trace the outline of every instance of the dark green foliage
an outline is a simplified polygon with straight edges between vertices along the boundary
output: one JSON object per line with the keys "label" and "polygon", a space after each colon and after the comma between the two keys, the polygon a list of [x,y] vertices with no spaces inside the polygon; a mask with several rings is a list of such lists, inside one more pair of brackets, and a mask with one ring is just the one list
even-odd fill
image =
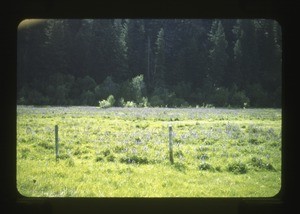
{"label": "dark green foliage", "polygon": [[53,150],[54,149],[54,145],[51,144],[45,141],[41,141],[37,144],[40,146],[45,149]]}
{"label": "dark green foliage", "polygon": [[263,139],[257,138],[251,138],[247,141],[251,144],[258,145],[263,143],[265,141]]}
{"label": "dark green foliage", "polygon": [[239,162],[236,162],[228,164],[227,168],[229,172],[231,172],[235,174],[243,174],[247,173],[248,169],[246,164]]}
{"label": "dark green foliage", "polygon": [[148,164],[149,162],[147,158],[147,157],[140,156],[136,155],[130,155],[132,156],[128,156],[120,158],[120,162],[122,163],[133,164]]}
{"label": "dark green foliage", "polygon": [[198,168],[200,169],[198,170],[205,170],[203,171],[208,170],[214,170],[214,169],[210,164],[206,163],[201,163],[203,164],[200,164]]}
{"label": "dark green foliage", "polygon": [[18,31],[17,104],[32,105],[97,105],[99,101],[106,99],[109,95],[113,95],[117,102],[114,106],[125,106],[127,101],[133,101],[138,107],[155,106],[182,107],[212,105],[218,107],[281,107],[281,97],[282,93],[281,76],[282,51],[280,26],[276,21],[260,19],[226,20],[202,20],[178,19],[172,20],[144,19],[111,19],[55,20],[49,19],[41,24]]}
{"label": "dark green foliage", "polygon": [[106,157],[107,161],[112,162],[116,161],[115,160],[115,156],[111,154]]}
{"label": "dark green foliage", "polygon": [[208,160],[209,158],[210,157],[206,154],[205,153],[197,155],[197,159],[202,160]]}
{"label": "dark green foliage", "polygon": [[182,151],[180,150],[179,150],[175,152],[174,155],[176,158],[180,158],[184,157],[184,155]]}
{"label": "dark green foliage", "polygon": [[253,157],[250,162],[250,165],[259,169],[265,169],[269,171],[276,171],[276,170],[273,166],[273,165],[269,163],[265,163],[261,158]]}

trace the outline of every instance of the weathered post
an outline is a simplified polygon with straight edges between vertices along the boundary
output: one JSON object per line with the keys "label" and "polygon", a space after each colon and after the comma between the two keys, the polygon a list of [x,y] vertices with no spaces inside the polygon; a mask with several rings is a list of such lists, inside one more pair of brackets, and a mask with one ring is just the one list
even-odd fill
{"label": "weathered post", "polygon": [[172,125],[169,125],[169,156],[171,164],[175,163],[174,162],[173,155],[173,149],[172,134]]}
{"label": "weathered post", "polygon": [[56,161],[58,161],[59,152],[59,148],[57,147],[59,147],[58,140],[58,125],[55,125],[55,147]]}

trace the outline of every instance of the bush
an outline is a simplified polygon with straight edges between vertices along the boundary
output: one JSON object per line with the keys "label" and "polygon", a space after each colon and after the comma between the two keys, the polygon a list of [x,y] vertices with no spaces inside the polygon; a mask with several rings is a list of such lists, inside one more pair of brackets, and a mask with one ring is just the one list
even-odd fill
{"label": "bush", "polygon": [[105,100],[99,101],[99,107],[102,108],[108,108],[113,106],[115,102],[114,96],[112,95],[111,95],[106,99],[108,100]]}
{"label": "bush", "polygon": [[115,97],[118,93],[120,88],[119,84],[114,82],[112,78],[113,77],[108,76],[103,82],[102,84],[96,86],[95,89],[95,94],[98,100],[99,99],[103,99],[109,96],[110,95],[114,95]]}
{"label": "bush", "polygon": [[245,95],[244,91],[238,91],[234,92],[231,96],[230,101],[230,105],[236,107],[246,107],[244,106],[249,105],[250,101],[248,97]]}
{"label": "bush", "polygon": [[134,164],[148,164],[149,162],[147,158],[145,157],[138,156],[136,155],[131,155],[133,156],[126,157],[122,157],[120,160],[121,163]]}
{"label": "bush", "polygon": [[111,107],[110,103],[106,100],[101,100],[103,101],[99,101],[99,107],[102,108],[107,108]]}
{"label": "bush", "polygon": [[250,164],[254,167],[261,169],[265,169],[269,171],[275,171],[275,169],[272,164],[268,163],[266,163],[260,158],[253,157],[250,162]]}
{"label": "bush", "polygon": [[171,99],[169,103],[170,106],[175,107],[187,107],[189,106],[188,101],[187,103],[184,99],[175,97],[176,98]]}
{"label": "bush", "polygon": [[247,173],[248,170],[246,164],[239,162],[236,162],[229,164],[227,169],[228,169],[229,172],[233,172],[235,174],[243,174]]}
{"label": "bush", "polygon": [[107,101],[111,104],[109,105],[114,106],[115,103],[115,99],[113,95],[109,95],[107,99]]}
{"label": "bush", "polygon": [[122,107],[124,107],[126,103],[125,102],[124,98],[122,97],[118,100],[117,105],[117,106]]}
{"label": "bush", "polygon": [[203,164],[200,164],[198,168],[200,169],[198,170],[214,170],[214,169],[210,164],[206,163],[201,163]]}
{"label": "bush", "polygon": [[88,90],[89,91],[84,91],[81,95],[81,104],[84,105],[95,105],[95,97],[94,93]]}
{"label": "bush", "polygon": [[140,103],[142,101],[142,97],[145,92],[146,87],[144,81],[143,75],[139,75],[133,78],[132,79],[130,83],[133,96],[134,101],[137,101],[135,102]]}
{"label": "bush", "polygon": [[212,103],[216,106],[220,107],[224,107],[228,105],[228,101],[229,93],[228,89],[222,88],[216,88],[216,89],[212,95],[211,99],[211,103]]}
{"label": "bush", "polygon": [[150,98],[150,102],[151,106],[155,107],[159,107],[164,105],[164,101],[159,97],[161,96],[155,95]]}
{"label": "bush", "polygon": [[136,103],[135,103],[132,101],[128,101],[125,103],[125,107],[136,107],[137,106]]}
{"label": "bush", "polygon": [[141,102],[137,105],[140,107],[148,107],[149,105],[148,98],[146,97],[142,97]]}
{"label": "bush", "polygon": [[79,78],[77,81],[81,90],[84,91],[89,91],[87,90],[91,91],[95,89],[96,85],[96,83],[94,79],[89,76],[85,76],[84,78]]}
{"label": "bush", "polygon": [[177,97],[184,99],[189,98],[191,94],[192,90],[191,83],[184,82],[180,82],[174,87],[174,91]]}
{"label": "bush", "polygon": [[261,85],[256,83],[256,84],[249,85],[246,89],[247,95],[250,99],[251,101],[251,105],[254,107],[261,107],[266,105],[267,104],[266,102],[268,98],[267,94],[263,88],[262,89]]}

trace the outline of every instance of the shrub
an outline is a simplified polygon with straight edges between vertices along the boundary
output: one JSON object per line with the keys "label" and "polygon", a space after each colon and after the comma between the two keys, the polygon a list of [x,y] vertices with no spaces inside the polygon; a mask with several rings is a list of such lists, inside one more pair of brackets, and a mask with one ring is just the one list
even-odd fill
{"label": "shrub", "polygon": [[106,100],[101,100],[103,101],[99,101],[99,107],[102,108],[107,108],[111,107],[110,103]]}
{"label": "shrub", "polygon": [[250,103],[250,102],[249,98],[245,95],[244,91],[238,91],[234,92],[231,96],[230,101],[230,105],[236,107],[244,107]]}
{"label": "shrub", "polygon": [[113,95],[116,96],[119,91],[120,87],[119,84],[114,82],[112,78],[113,77],[108,76],[103,82],[102,84],[96,86],[95,89],[95,94],[97,97],[97,99],[103,99],[109,96],[109,95]]}
{"label": "shrub", "polygon": [[113,95],[108,95],[110,96],[106,99],[108,100],[105,100],[99,101],[99,107],[102,108],[107,108],[112,107],[115,103],[115,99]]}
{"label": "shrub", "polygon": [[214,169],[210,164],[206,163],[201,163],[203,164],[200,164],[198,168],[200,169],[198,170],[214,170]]}
{"label": "shrub", "polygon": [[164,105],[164,101],[159,97],[161,96],[155,95],[150,98],[150,102],[151,106],[155,107],[159,107]]}
{"label": "shrub", "polygon": [[126,103],[125,102],[123,97],[122,97],[118,100],[117,105],[117,106],[122,107],[124,107]]}
{"label": "shrub", "polygon": [[180,82],[174,87],[174,91],[177,96],[177,97],[185,99],[183,98],[189,98],[189,97],[191,94],[192,90],[191,83],[184,82]]}
{"label": "shrub", "polygon": [[115,156],[112,154],[111,154],[106,157],[107,161],[112,162],[116,161],[115,160]]}
{"label": "shrub", "polygon": [[109,105],[114,106],[115,103],[115,99],[113,95],[109,95],[107,99],[107,101],[111,104]]}
{"label": "shrub", "polygon": [[268,98],[267,94],[260,84],[256,83],[255,84],[249,85],[246,89],[247,96],[249,97],[251,101],[251,105],[255,107],[258,107],[263,106],[267,104],[266,102]]}
{"label": "shrub", "polygon": [[259,138],[250,138],[248,141],[250,144],[257,145],[264,143],[264,140]]}
{"label": "shrub", "polygon": [[137,105],[140,107],[148,107],[149,105],[148,98],[146,97],[142,97],[141,102]]}
{"label": "shrub", "polygon": [[96,158],[96,162],[102,162],[104,160],[103,156],[97,156]]}
{"label": "shrub", "polygon": [[125,107],[136,107],[137,106],[135,102],[131,101],[128,101],[125,103]]}
{"label": "shrub", "polygon": [[260,158],[254,157],[248,162],[250,162],[250,166],[251,165],[254,167],[261,169],[265,169],[271,171],[275,171],[275,169],[272,164],[268,163],[266,163]]}
{"label": "shrub", "polygon": [[96,83],[94,79],[89,76],[85,76],[84,78],[78,78],[78,81],[77,79],[80,89],[83,91],[89,91],[87,90],[91,91],[95,89],[96,85]]}
{"label": "shrub", "polygon": [[89,91],[84,91],[81,95],[81,104],[86,105],[94,105],[95,103],[95,97],[94,93],[88,90]]}
{"label": "shrub", "polygon": [[145,157],[138,156],[136,155],[131,155],[133,156],[126,157],[122,157],[120,160],[121,163],[134,164],[148,164],[149,162],[147,158]]}
{"label": "shrub", "polygon": [[204,160],[208,160],[209,158],[210,157],[206,154],[202,154],[195,156],[198,158],[196,159]]}
{"label": "shrub", "polygon": [[233,172],[235,174],[243,174],[247,173],[248,169],[247,170],[247,165],[243,163],[239,162],[236,162],[228,164],[228,167],[227,168],[229,172]]}
{"label": "shrub", "polygon": [[132,79],[130,83],[133,96],[134,100],[134,101],[138,102],[138,103],[142,101],[142,97],[144,93],[145,95],[146,84],[145,86],[143,75],[139,75],[133,78]]}
{"label": "shrub", "polygon": [[216,106],[220,107],[224,107],[228,105],[228,101],[229,93],[228,89],[224,88],[220,87],[222,88],[216,88],[212,95],[211,99],[210,99],[212,103]]}

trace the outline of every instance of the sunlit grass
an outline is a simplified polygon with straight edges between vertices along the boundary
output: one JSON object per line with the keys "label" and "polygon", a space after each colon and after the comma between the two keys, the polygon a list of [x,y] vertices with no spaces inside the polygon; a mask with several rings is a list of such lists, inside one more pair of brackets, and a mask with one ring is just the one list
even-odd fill
{"label": "sunlit grass", "polygon": [[[17,111],[17,188],[22,195],[33,197],[272,197],[280,191],[281,177],[281,111],[276,109],[175,109],[153,108],[120,108],[102,109],[90,107],[53,107],[39,108],[18,106]],[[168,127],[171,123],[173,127],[173,137],[174,165],[170,164],[168,154]],[[59,125],[59,162],[55,161],[54,125]]]}

